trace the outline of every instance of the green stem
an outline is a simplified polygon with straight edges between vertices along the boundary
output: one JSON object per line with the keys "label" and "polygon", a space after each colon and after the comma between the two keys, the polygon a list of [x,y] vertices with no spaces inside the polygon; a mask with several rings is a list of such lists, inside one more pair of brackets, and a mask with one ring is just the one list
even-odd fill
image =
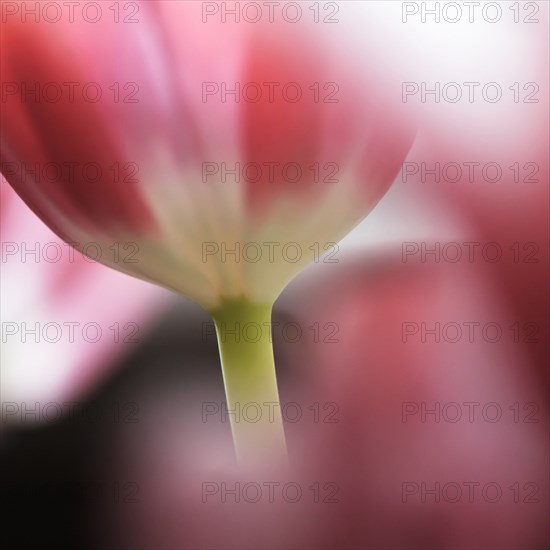
{"label": "green stem", "polygon": [[286,464],[286,446],[274,364],[271,330],[271,305],[255,304],[244,299],[224,301],[221,306],[210,312],[215,322],[217,334],[228,409],[236,454],[239,464],[249,467],[265,467]]}

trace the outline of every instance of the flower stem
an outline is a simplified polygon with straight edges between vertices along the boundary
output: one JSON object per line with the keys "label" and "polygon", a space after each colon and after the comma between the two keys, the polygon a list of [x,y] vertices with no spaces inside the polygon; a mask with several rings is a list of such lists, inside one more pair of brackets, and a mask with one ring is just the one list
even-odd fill
{"label": "flower stem", "polygon": [[239,464],[248,468],[285,465],[287,460],[285,439],[275,371],[271,332],[271,317],[272,305],[252,303],[244,299],[224,301],[221,306],[210,312],[215,322],[219,347],[228,411],[236,454]]}

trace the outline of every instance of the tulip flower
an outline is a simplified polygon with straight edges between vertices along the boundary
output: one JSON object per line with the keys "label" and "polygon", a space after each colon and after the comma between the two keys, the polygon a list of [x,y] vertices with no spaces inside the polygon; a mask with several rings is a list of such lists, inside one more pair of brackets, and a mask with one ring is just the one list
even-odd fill
{"label": "tulip flower", "polygon": [[[134,19],[104,9],[98,21],[76,14],[53,23],[8,13],[2,36],[2,172],[19,195],[56,234],[88,256],[100,249],[103,264],[188,296],[210,311],[216,324],[229,410],[247,402],[279,404],[270,333],[271,308],[277,296],[302,268],[326,254],[334,261],[338,241],[368,214],[390,186],[411,145],[412,137],[378,78],[355,65],[358,44],[335,31],[304,24],[293,25],[282,18],[257,24],[204,17],[199,2],[142,2]],[[273,417],[257,422],[232,423],[238,459],[254,463],[285,454],[281,416],[274,405]],[[95,250],[83,249],[81,243],[97,243]]]}

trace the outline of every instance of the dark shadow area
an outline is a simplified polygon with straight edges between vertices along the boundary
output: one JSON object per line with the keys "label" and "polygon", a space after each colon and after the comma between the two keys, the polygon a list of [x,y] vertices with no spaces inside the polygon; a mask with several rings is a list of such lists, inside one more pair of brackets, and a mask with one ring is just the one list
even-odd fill
{"label": "dark shadow area", "polygon": [[[136,412],[131,405],[141,403],[145,395],[168,388],[184,388],[198,379],[212,391],[212,401],[224,401],[224,393],[215,335],[204,336],[204,323],[211,323],[209,316],[192,302],[175,296],[174,306],[156,325],[139,345],[82,403],[72,409],[72,413],[58,421],[36,427],[28,425],[21,428],[7,427],[4,418],[0,458],[4,507],[1,539],[3,548],[18,549],[42,548],[93,550],[116,548],[114,522],[109,506],[101,506],[105,502],[116,505],[118,500],[131,495],[131,487],[120,487],[111,479],[115,456],[117,428],[121,422],[131,421]],[[279,371],[284,370],[284,357],[277,357]],[[275,311],[274,320],[282,321],[285,315]]]}

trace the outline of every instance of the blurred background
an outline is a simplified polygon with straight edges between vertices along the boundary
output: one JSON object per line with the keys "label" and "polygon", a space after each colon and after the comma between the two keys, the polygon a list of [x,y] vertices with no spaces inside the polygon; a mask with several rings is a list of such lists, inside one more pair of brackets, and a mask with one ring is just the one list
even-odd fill
{"label": "blurred background", "polygon": [[[1,455],[5,509],[2,538],[10,548],[155,549],[165,548],[380,549],[540,549],[548,547],[548,463],[549,267],[548,4],[541,2],[491,2],[502,10],[480,6],[469,21],[465,3],[401,2],[332,2],[351,31],[369,30],[361,56],[375,50],[389,65],[419,128],[414,146],[392,188],[373,213],[341,243],[335,262],[317,261],[297,277],[276,302],[274,313],[274,349],[291,463],[291,476],[248,479],[235,469],[216,342],[209,316],[191,301],[109,269],[69,249],[30,212],[3,180],[1,184],[2,276],[2,424]],[[504,92],[499,101],[482,95],[485,83],[498,83]],[[479,83],[473,100],[453,101],[457,89],[468,94],[467,82]],[[456,4],[464,11],[457,22],[454,8],[444,5]],[[428,10],[440,9],[438,22]],[[439,83],[440,96],[428,94]]]}

